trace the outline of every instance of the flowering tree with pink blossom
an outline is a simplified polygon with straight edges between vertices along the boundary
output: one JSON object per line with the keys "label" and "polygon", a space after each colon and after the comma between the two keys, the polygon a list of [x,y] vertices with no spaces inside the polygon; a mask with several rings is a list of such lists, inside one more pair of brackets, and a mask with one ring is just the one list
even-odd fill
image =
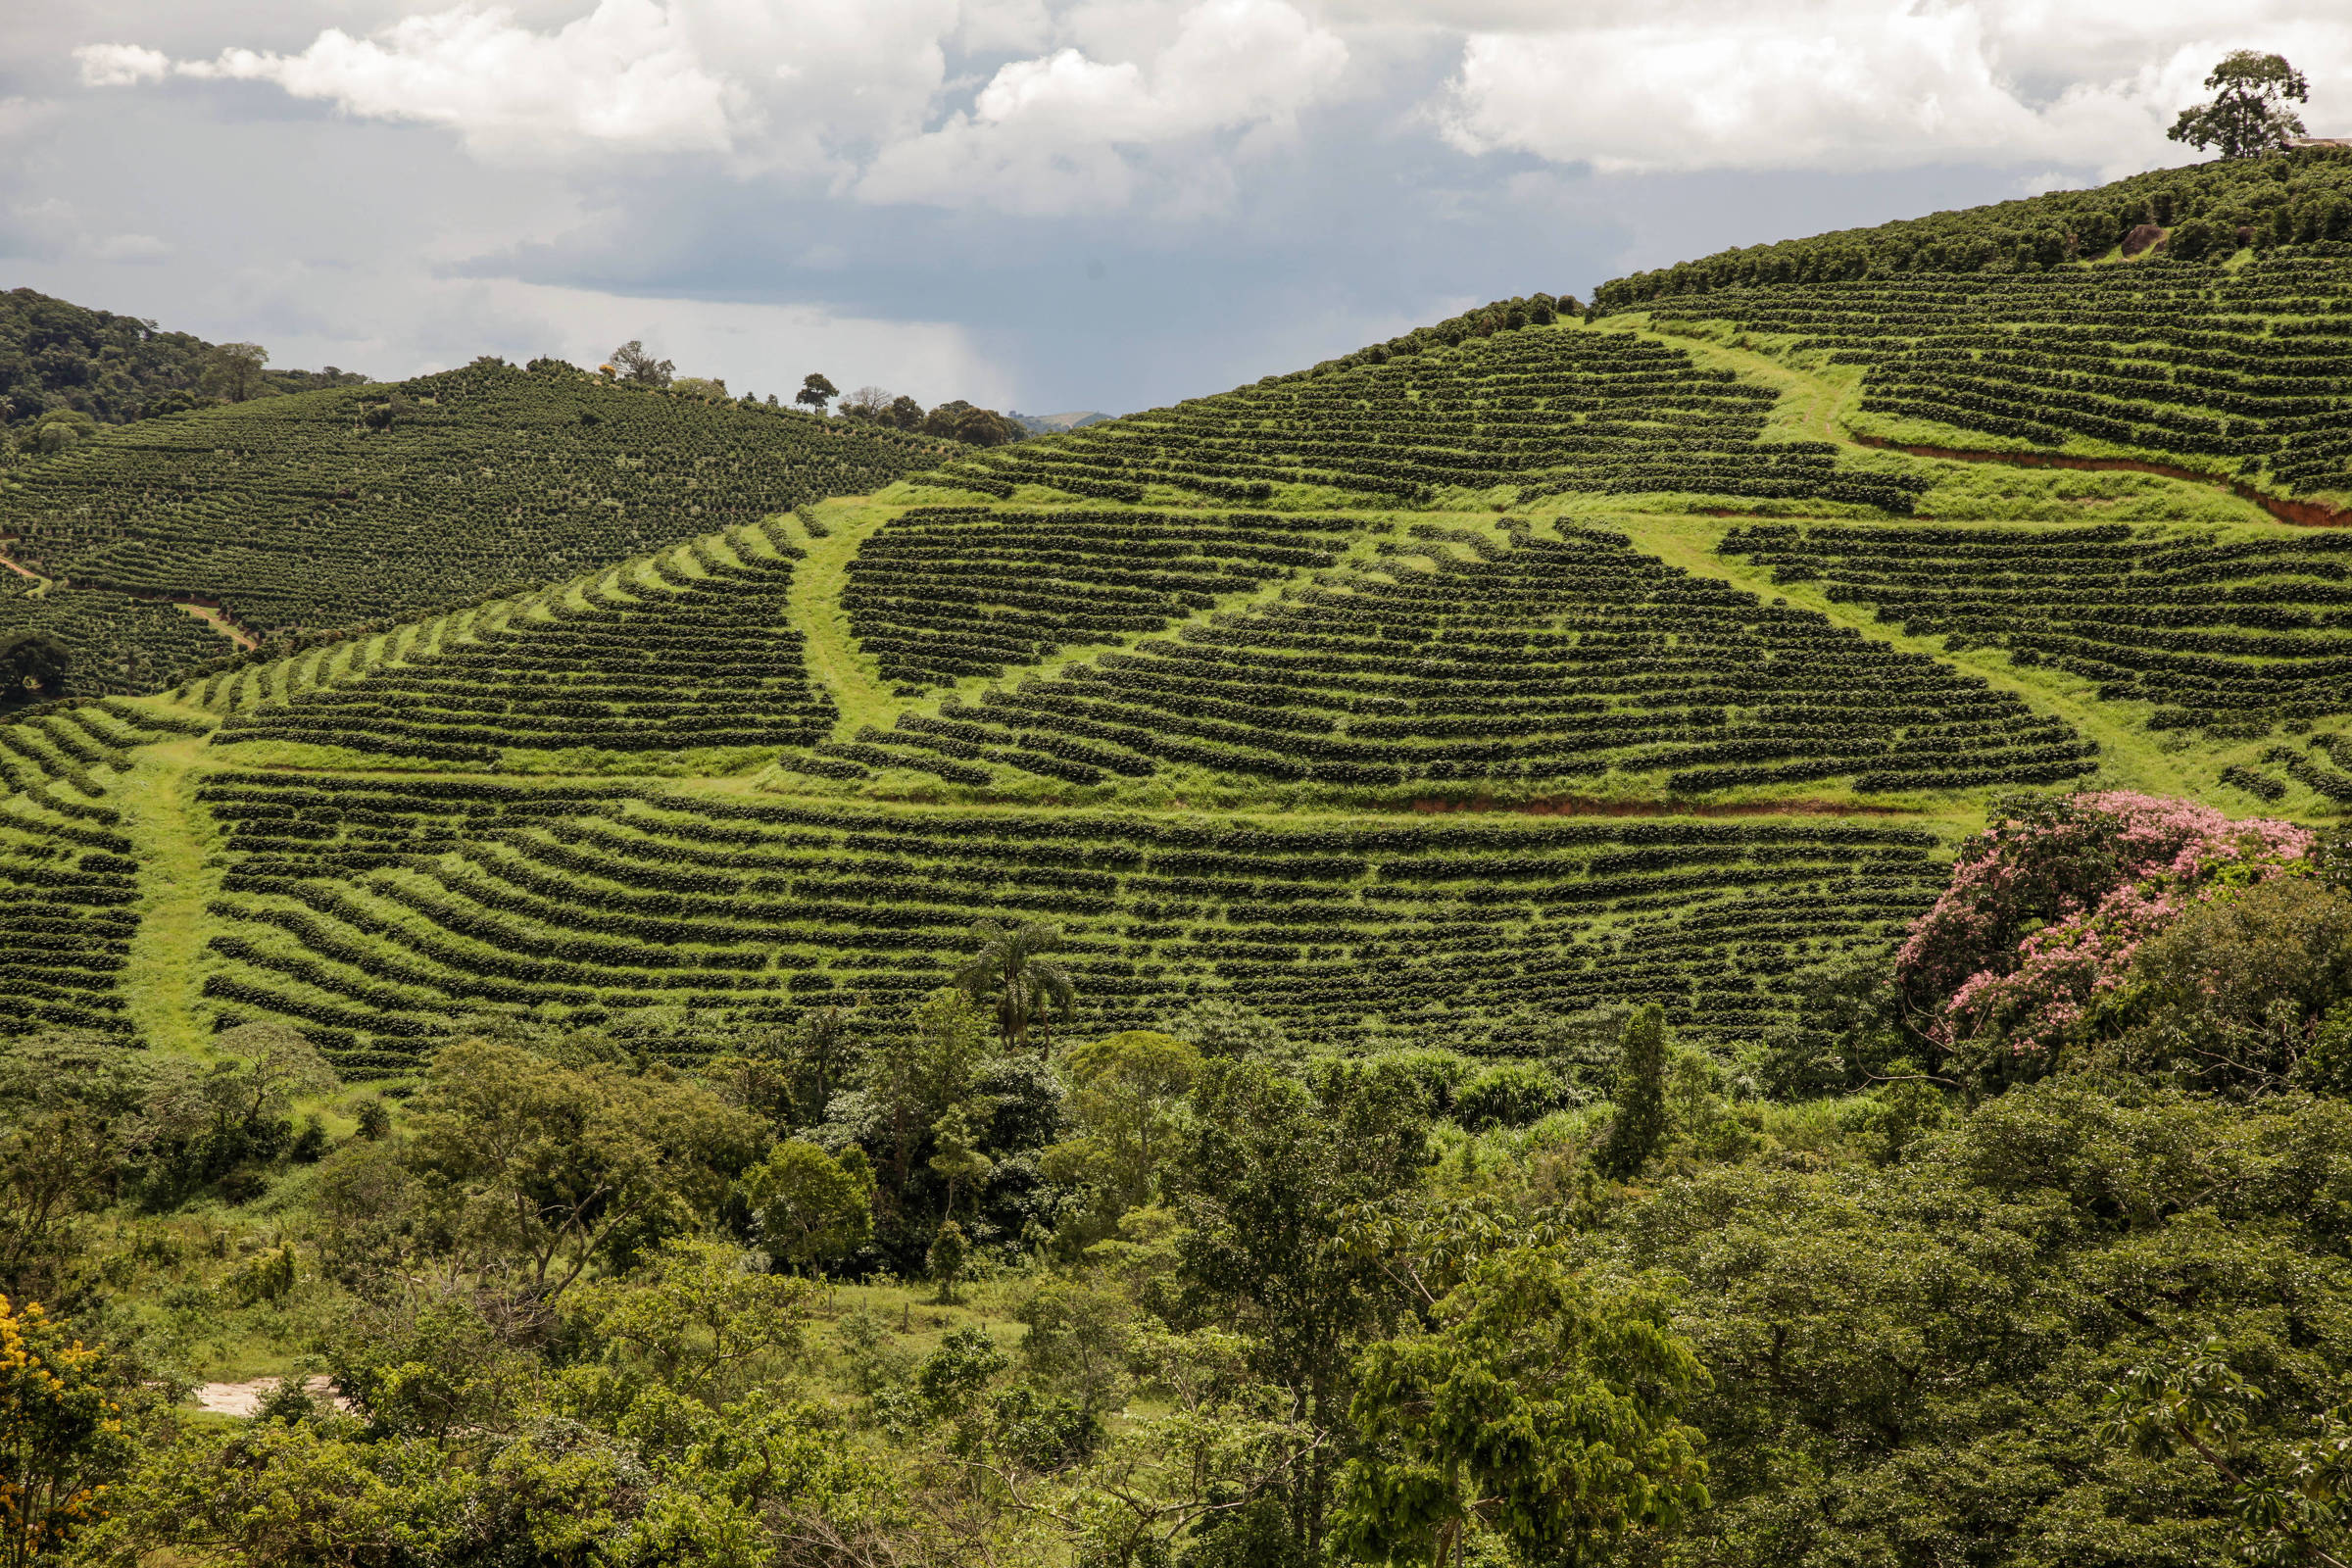
{"label": "flowering tree with pink blossom", "polygon": [[2060,1046],[2085,1035],[2126,1001],[2134,953],[2188,908],[2230,890],[2305,868],[2316,835],[2289,822],[2264,818],[2234,820],[2196,803],[2128,791],[2001,802],[1992,826],[1964,845],[1947,891],[1911,928],[1896,957],[1896,979],[1929,1039],[1942,1050],[1998,1048],[2009,1056],[2047,1059]]}

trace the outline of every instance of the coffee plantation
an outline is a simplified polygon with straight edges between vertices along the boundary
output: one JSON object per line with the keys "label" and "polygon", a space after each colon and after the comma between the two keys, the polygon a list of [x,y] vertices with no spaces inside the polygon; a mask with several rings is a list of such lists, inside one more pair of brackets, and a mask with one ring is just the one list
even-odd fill
{"label": "coffee plantation", "polygon": [[[498,590],[566,579],[661,545],[760,518],[808,500],[879,488],[960,448],[861,423],[620,384],[551,360],[520,368],[495,360],[407,382],[274,397],[111,428],[53,458],[11,470],[0,484],[0,553],[59,583],[40,616],[87,652],[79,663],[113,672],[89,691],[160,690],[199,662],[164,611],[122,619],[110,636],[85,629],[116,618],[122,593],[204,603],[257,636],[393,621]],[[0,632],[36,621],[14,597],[0,598]]]}

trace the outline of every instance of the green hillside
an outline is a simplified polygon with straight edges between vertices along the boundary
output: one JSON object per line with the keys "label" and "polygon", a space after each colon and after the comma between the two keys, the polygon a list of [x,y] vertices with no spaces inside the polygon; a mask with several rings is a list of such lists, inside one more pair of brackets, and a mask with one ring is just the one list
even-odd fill
{"label": "green hillside", "polygon": [[19,567],[52,581],[39,600],[0,600],[0,632],[30,624],[62,635],[85,669],[72,691],[152,691],[235,649],[225,637],[205,650],[165,614],[123,629],[109,609],[122,594],[202,607],[245,639],[392,622],[496,590],[562,579],[654,547],[828,496],[870,490],[937,462],[953,445],[806,414],[625,386],[553,361],[521,368],[489,361],[402,383],[270,398],[111,428],[58,456],[0,476],[0,551]]}
{"label": "green hillside", "polygon": [[[188,333],[160,329],[155,321],[88,308],[21,287],[0,292],[0,425],[20,430],[45,414],[70,411],[105,424],[126,422],[205,402],[206,371],[216,346]],[[329,366],[325,370],[263,369],[260,384],[269,393],[289,393],[366,379]]]}
{"label": "green hillside", "polygon": [[[1596,314],[1534,293],[1231,392],[990,450],[487,361],[446,375],[145,420],[10,470],[0,497],[0,1522],[28,1565],[417,1568],[2178,1568],[2352,1561],[2352,410],[2337,396],[2352,276],[2334,157],[2296,154],[1721,257],[1604,287]],[[71,653],[71,696],[37,689],[54,638]]]}
{"label": "green hillside", "polygon": [[1850,394],[1843,424],[1857,438],[1919,450],[1969,449],[2056,466],[2116,462],[2226,480],[2288,520],[2331,522],[2352,493],[2351,405],[2339,390],[2352,362],[2352,160],[2335,148],[2146,175],[2106,187],[1738,252],[1616,281],[1599,291],[1596,313],[1758,351],[1836,382]]}
{"label": "green hillside", "polygon": [[[404,1072],[455,1017],[502,1011],[707,1043],[839,999],[918,996],[974,918],[1016,913],[1060,921],[1092,1029],[1144,1023],[1208,997],[1236,1000],[1330,1045],[1412,1038],[1505,1054],[1530,1016],[1641,998],[1713,1039],[1760,1038],[1791,1016],[1807,966],[1883,945],[1933,897],[1942,860],[2006,790],[2123,788],[2331,821],[2352,798],[2352,539],[2262,505],[2317,485],[2346,424],[2313,368],[2352,253],[2288,231],[2265,254],[1936,272],[1919,260],[1882,276],[1678,283],[1671,316],[1616,287],[1595,323],[1544,294],[1494,305],[1301,373],[1006,449],[947,454],[879,430],[625,389],[558,366],[503,367],[144,423],[28,471],[0,500],[16,562],[72,586],[15,580],[16,623],[56,628],[111,691],[172,690],[109,713],[205,734],[138,750],[129,774],[19,784],[25,817],[163,832],[128,908],[168,909],[174,937],[89,971],[88,991],[177,1045],[257,1018],[296,1023],[355,1072]],[[165,600],[205,596],[255,631],[378,622],[287,656],[196,670],[210,628]],[[2009,459],[2076,449],[2101,419],[2182,471],[2037,467]],[[1926,456],[1893,441],[1930,408],[1980,432]],[[2113,349],[2105,371],[2028,372],[2094,338]],[[2159,205],[2215,207],[2218,176],[2189,172]],[[125,919],[119,887],[88,882],[91,918]],[[2155,200],[2132,182],[2057,213]],[[2022,222],[1995,208],[1951,232]]]}

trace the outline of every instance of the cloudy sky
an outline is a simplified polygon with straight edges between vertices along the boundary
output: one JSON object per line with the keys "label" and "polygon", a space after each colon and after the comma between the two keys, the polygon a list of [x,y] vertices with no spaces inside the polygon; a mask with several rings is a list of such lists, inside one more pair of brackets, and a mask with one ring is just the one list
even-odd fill
{"label": "cloudy sky", "polygon": [[81,0],[17,9],[0,38],[0,286],[25,285],[215,338],[263,341],[278,363],[405,375],[491,353],[594,361],[630,336],[739,390],[789,392],[804,373],[1034,412],[1134,410],[1295,368],[1502,294],[1569,290],[1705,251],[2102,180],[2191,156],[2161,133],[2217,58],[2237,46],[2281,51],[2312,76],[2311,130],[2352,134],[2352,9],[2339,0]]}

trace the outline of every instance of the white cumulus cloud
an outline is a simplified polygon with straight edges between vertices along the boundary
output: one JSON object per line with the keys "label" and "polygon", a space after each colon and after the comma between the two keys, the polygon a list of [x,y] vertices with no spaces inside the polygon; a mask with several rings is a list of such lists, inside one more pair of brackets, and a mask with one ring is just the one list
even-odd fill
{"label": "white cumulus cloud", "polygon": [[1546,23],[1532,20],[1469,32],[1438,115],[1445,135],[1467,151],[1514,150],[1610,172],[1676,172],[1711,169],[1894,169],[1935,162],[2062,162],[2121,172],[2196,156],[2163,138],[2177,109],[2201,95],[2200,79],[2219,56],[2239,46],[2282,50],[2313,75],[2314,86],[2352,94],[2352,19],[2289,0],[2253,0],[2226,16],[2172,0],[2078,0],[2057,8],[2035,0],[1805,0],[1761,6],[1731,0],[1666,0],[1639,6],[1607,0]]}
{"label": "white cumulus cloud", "polygon": [[667,8],[654,0],[602,0],[591,13],[551,33],[518,25],[509,9],[465,7],[403,19],[374,36],[360,39],[330,27],[299,54],[265,53],[231,46],[214,60],[175,63],[177,74],[272,82],[295,97],[325,101],[354,116],[424,122],[458,128],[472,142],[493,147],[583,141],[658,150],[720,151],[730,147],[742,101],[727,81],[706,70]]}
{"label": "white cumulus cloud", "polygon": [[128,44],[92,44],[73,50],[84,85],[100,87],[117,87],[163,79],[172,67],[170,58],[159,50]]}
{"label": "white cumulus cloud", "polygon": [[[1346,72],[1347,43],[1285,0],[1204,0],[1182,13],[1170,41],[1147,59],[1098,60],[1073,45],[1001,66],[965,112],[952,115],[937,128],[885,148],[857,188],[864,200],[991,206],[1037,215],[1125,206],[1149,173],[1149,150],[1230,130],[1287,131],[1299,111],[1332,92]],[[1201,188],[1197,169],[1186,186]]]}

